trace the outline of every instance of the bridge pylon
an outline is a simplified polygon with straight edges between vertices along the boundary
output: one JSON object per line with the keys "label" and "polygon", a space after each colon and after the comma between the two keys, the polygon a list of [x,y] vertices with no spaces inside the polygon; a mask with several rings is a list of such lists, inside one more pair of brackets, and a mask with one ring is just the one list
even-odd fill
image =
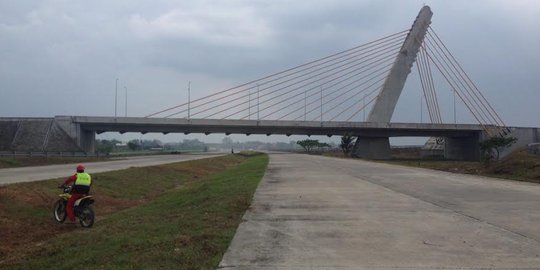
{"label": "bridge pylon", "polygon": [[[370,112],[367,121],[383,124],[389,124],[407,78],[415,61],[428,29],[433,14],[429,6],[424,6],[420,11],[409,32],[384,83],[382,88]],[[361,158],[374,159],[388,159],[392,156],[388,137],[369,137],[359,135],[356,141],[354,149],[354,155]]]}

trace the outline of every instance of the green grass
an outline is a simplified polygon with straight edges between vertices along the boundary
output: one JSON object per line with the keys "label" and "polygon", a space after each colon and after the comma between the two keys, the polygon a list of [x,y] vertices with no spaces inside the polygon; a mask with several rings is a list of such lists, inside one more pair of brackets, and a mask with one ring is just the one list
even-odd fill
{"label": "green grass", "polygon": [[[99,220],[92,229],[77,228],[65,233],[56,234],[38,247],[32,247],[26,256],[2,265],[0,256],[0,269],[43,269],[47,268],[66,269],[215,269],[229,244],[245,211],[250,204],[254,192],[264,173],[268,160],[267,155],[250,153],[153,167],[131,169],[109,173],[95,174],[95,193],[119,199],[145,201],[137,206],[114,212]],[[98,198],[95,212],[99,214],[99,202]]]}

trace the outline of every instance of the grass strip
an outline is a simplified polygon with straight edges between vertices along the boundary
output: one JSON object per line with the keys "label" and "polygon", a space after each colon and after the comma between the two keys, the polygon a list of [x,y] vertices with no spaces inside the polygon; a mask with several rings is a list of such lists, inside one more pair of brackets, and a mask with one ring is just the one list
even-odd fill
{"label": "grass strip", "polygon": [[[96,194],[102,193],[105,199],[141,202],[136,206],[113,212],[99,219],[94,228],[86,230],[76,226],[66,232],[58,233],[28,248],[25,257],[14,260],[0,261],[0,269],[42,269],[54,267],[56,269],[188,269],[215,269],[231,241],[245,211],[249,207],[254,192],[265,171],[268,161],[268,155],[253,154],[237,155],[158,166],[132,169],[96,175]],[[34,211],[20,211],[23,221],[25,216],[35,215]],[[97,214],[107,206],[101,205],[98,197],[96,208]],[[56,225],[52,227],[69,227],[69,225]],[[22,188],[23,184],[16,188]]]}

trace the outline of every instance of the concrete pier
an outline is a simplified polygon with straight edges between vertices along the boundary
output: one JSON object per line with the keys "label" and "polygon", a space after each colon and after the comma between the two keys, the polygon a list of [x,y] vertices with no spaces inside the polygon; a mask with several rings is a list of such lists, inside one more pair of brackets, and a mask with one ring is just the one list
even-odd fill
{"label": "concrete pier", "polygon": [[389,141],[389,137],[357,137],[354,148],[353,156],[355,157],[367,159],[377,159],[382,160],[391,158],[391,150]]}

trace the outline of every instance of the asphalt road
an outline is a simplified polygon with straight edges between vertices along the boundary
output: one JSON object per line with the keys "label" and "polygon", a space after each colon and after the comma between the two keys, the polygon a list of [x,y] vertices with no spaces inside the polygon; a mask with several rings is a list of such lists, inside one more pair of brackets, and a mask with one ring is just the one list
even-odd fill
{"label": "asphalt road", "polygon": [[256,192],[253,204],[245,215],[228,250],[220,264],[220,269],[540,269],[540,185],[449,173],[354,160],[348,160],[305,155],[277,154],[271,156],[268,169]]}
{"label": "asphalt road", "polygon": [[[161,155],[143,156],[129,157],[118,160],[102,162],[93,162],[85,163],[86,171],[90,173],[97,173],[101,172],[125,169],[131,167],[140,167],[171,163],[206,158],[222,155],[224,154],[184,154],[182,155]],[[35,181],[63,177],[67,177],[75,172],[75,168],[77,164],[63,164],[59,165],[54,165],[31,167],[12,168],[6,169],[0,169],[0,185],[21,182]]]}

